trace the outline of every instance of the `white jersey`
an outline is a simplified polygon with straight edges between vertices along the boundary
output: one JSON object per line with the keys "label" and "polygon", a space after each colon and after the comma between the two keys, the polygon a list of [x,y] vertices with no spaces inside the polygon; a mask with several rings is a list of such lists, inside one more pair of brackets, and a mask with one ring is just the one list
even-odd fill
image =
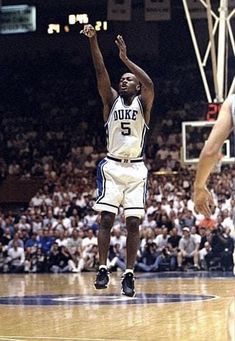
{"label": "white jersey", "polygon": [[142,157],[143,153],[145,138],[146,130],[149,129],[145,122],[143,114],[143,109],[139,97],[135,96],[130,106],[125,105],[123,98],[119,96],[114,102],[110,112],[108,120],[105,125],[107,134],[107,143],[108,155],[113,156],[120,158],[135,158]]}

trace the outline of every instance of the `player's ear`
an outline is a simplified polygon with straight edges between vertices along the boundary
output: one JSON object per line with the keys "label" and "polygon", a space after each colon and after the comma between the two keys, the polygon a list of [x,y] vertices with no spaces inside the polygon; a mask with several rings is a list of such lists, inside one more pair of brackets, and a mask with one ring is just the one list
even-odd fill
{"label": "player's ear", "polygon": [[140,92],[141,88],[141,85],[139,83],[136,87],[137,92]]}

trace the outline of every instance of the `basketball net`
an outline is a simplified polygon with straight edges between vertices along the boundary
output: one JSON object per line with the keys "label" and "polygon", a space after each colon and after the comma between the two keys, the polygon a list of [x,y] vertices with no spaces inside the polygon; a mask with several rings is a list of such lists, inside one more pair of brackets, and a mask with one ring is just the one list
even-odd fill
{"label": "basketball net", "polygon": [[[196,56],[204,87],[208,102],[208,103],[212,103],[212,98],[214,97],[213,102],[222,103],[227,96],[229,94],[233,93],[235,85],[235,76],[229,89],[228,86],[228,76],[227,78],[228,70],[228,58],[229,54],[228,51],[232,48],[232,54],[235,58],[235,43],[234,34],[231,23],[232,18],[235,16],[235,8],[229,9],[229,0],[220,0],[218,9],[213,11],[212,3],[215,0],[182,0],[185,13]],[[189,7],[192,2],[201,4],[202,8],[204,8],[206,12],[208,27],[208,38],[206,38],[206,50],[201,49],[199,45],[199,36],[198,38],[193,23],[194,18],[192,9]],[[207,72],[209,68],[210,70],[212,65],[213,85],[211,89],[209,85],[210,84]],[[209,63],[209,55],[211,55],[211,63]]]}
{"label": "basketball net", "polygon": [[218,160],[215,166],[214,167],[212,172],[215,173],[221,173],[222,162],[224,155],[220,152],[218,156]]}

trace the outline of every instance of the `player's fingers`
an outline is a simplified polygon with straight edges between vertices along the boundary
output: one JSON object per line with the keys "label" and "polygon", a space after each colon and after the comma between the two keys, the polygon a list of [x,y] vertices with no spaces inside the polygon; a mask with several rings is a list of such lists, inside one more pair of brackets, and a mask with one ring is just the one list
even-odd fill
{"label": "player's fingers", "polygon": [[210,193],[209,199],[209,203],[212,205],[214,205],[214,202],[212,194]]}
{"label": "player's fingers", "polygon": [[195,205],[194,209],[197,214],[203,213],[202,212],[202,208],[203,210],[202,206],[203,205],[198,203],[196,204]]}
{"label": "player's fingers", "polygon": [[122,50],[122,46],[120,42],[117,40],[115,42],[119,49],[120,50]]}
{"label": "player's fingers", "polygon": [[207,205],[209,204],[205,204],[204,206],[203,204],[203,213],[206,217],[210,217],[211,215],[211,211],[209,206]]}
{"label": "player's fingers", "polygon": [[118,42],[123,45],[124,42],[122,37],[123,36],[119,35],[117,37]]}
{"label": "player's fingers", "polygon": [[85,25],[84,26],[82,32],[83,30],[83,34],[84,33],[88,31],[89,29],[89,25],[87,24]]}
{"label": "player's fingers", "polygon": [[117,39],[116,38],[115,43],[119,48],[120,46],[120,45]]}
{"label": "player's fingers", "polygon": [[88,30],[93,29],[94,29],[92,25],[90,24],[88,24],[83,27],[86,27]]}
{"label": "player's fingers", "polygon": [[206,203],[202,204],[197,204],[195,207],[195,211],[196,211],[202,214],[207,217],[210,217],[211,215],[211,211],[209,205]]}

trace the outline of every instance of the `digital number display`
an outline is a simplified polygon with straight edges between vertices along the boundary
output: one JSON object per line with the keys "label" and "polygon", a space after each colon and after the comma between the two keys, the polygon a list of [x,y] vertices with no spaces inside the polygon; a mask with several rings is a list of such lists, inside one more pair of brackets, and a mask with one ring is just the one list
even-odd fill
{"label": "digital number display", "polygon": [[206,120],[209,121],[215,121],[217,118],[222,105],[222,103],[209,103],[208,106],[208,108],[206,116]]}
{"label": "digital number display", "polygon": [[[68,33],[72,31],[76,31],[79,33],[81,29],[81,26],[90,22],[89,17],[87,13],[78,13],[76,14],[69,14],[68,16],[65,24],[63,23],[57,22],[49,23],[47,29],[47,33],[50,34]],[[94,27],[96,31],[107,31],[108,29],[108,22],[104,20],[96,20],[94,24]]]}

